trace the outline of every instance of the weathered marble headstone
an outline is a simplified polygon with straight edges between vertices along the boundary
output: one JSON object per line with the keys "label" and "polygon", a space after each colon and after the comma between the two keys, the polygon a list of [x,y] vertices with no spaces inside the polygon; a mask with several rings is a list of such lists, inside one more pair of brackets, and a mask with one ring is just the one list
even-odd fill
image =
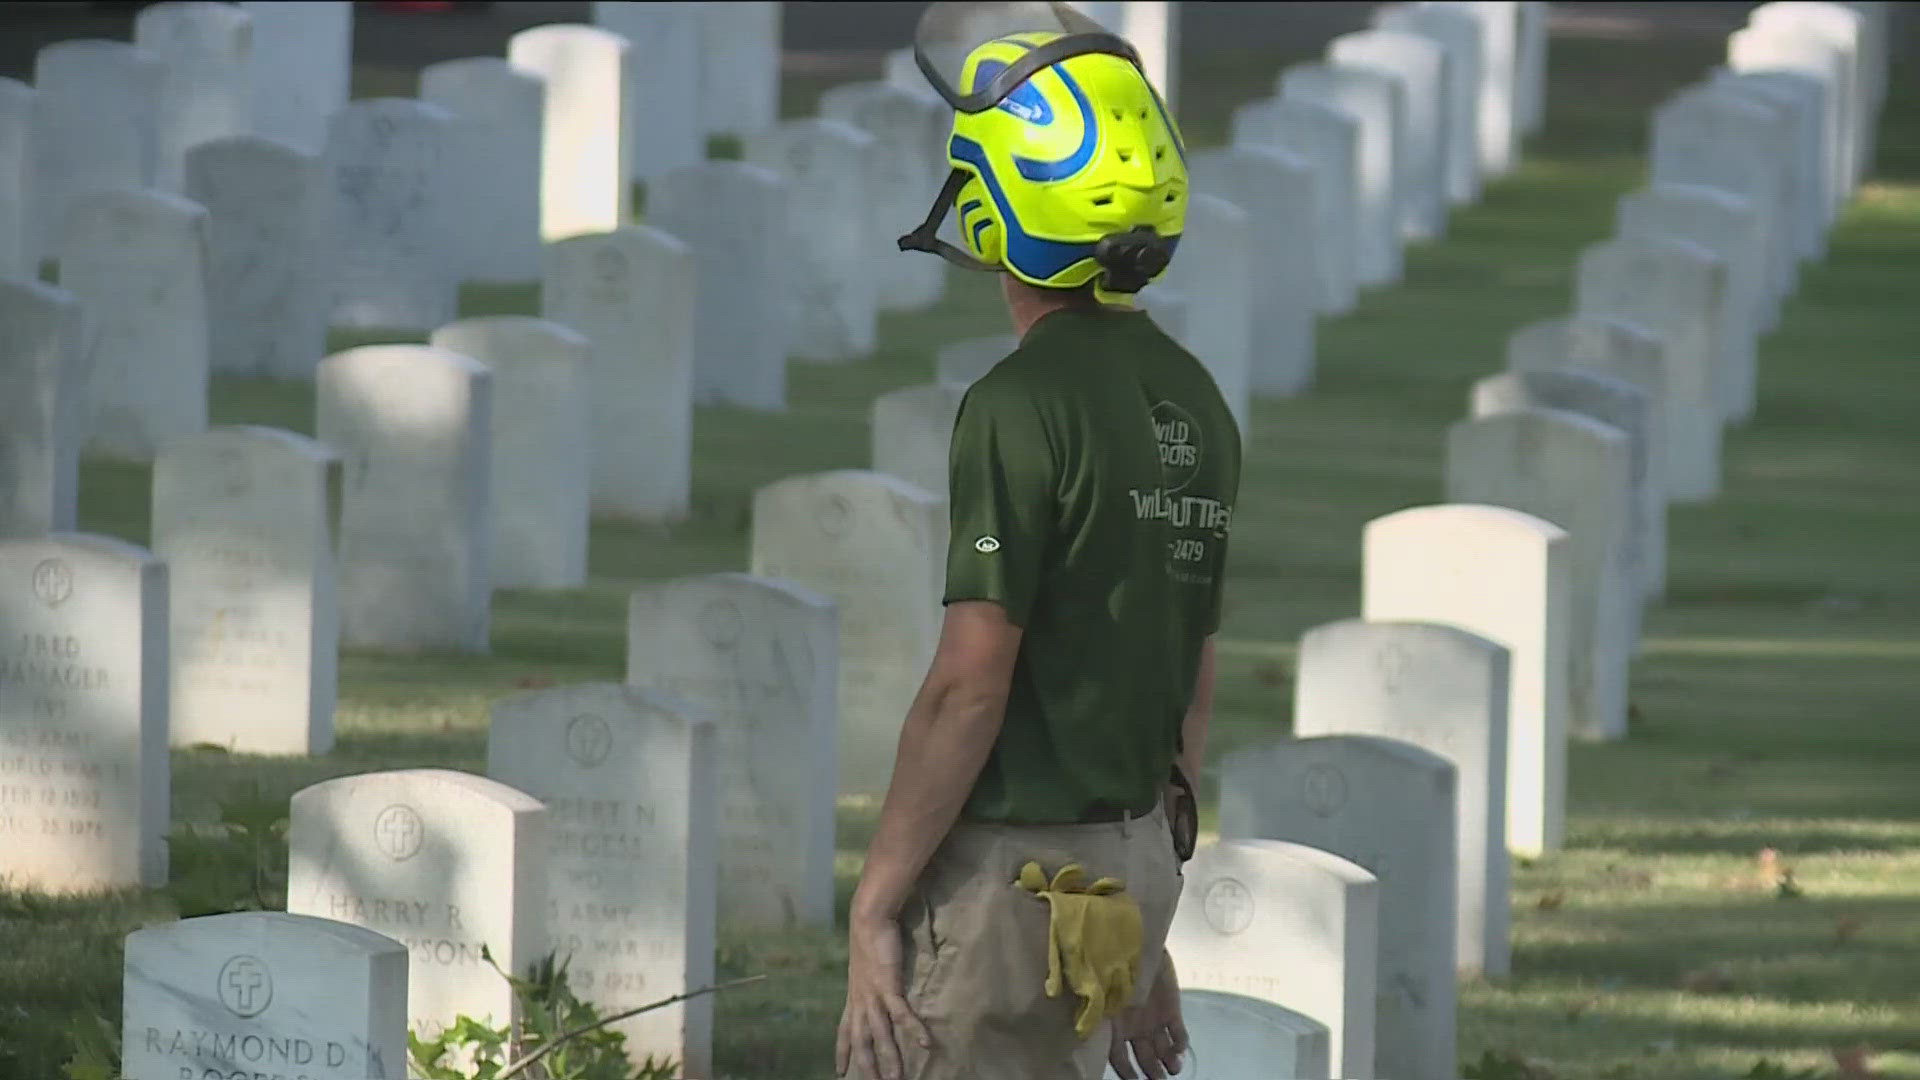
{"label": "weathered marble headstone", "polygon": [[445,199],[457,224],[454,247],[450,252],[454,273],[466,280],[513,282],[536,280],[540,273],[542,157],[546,89],[544,79],[497,57],[470,57],[431,64],[420,72],[420,98],[440,106],[455,118],[449,153],[454,179],[439,197]]}
{"label": "weathered marble headstone", "polygon": [[491,372],[493,401],[490,434],[491,585],[497,588],[570,589],[586,584],[592,460],[590,378],[592,347],[585,337],[565,326],[526,316],[494,316],[465,319],[441,327],[430,337],[432,346],[479,361]]}
{"label": "weathered marble headstone", "polygon": [[1576,313],[1624,320],[1658,334],[1664,345],[1667,432],[1666,453],[1669,501],[1692,503],[1714,498],[1720,487],[1721,428],[1717,376],[1720,356],[1714,329],[1725,279],[1725,265],[1704,248],[1685,240],[1620,238],[1589,246],[1581,253],[1576,274]]}
{"label": "weathered marble headstone", "polygon": [[1401,194],[1403,237],[1427,240],[1444,235],[1447,215],[1445,139],[1447,127],[1447,54],[1441,46],[1419,35],[1388,30],[1370,30],[1343,35],[1330,41],[1325,55],[1336,66],[1360,68],[1384,75],[1399,83],[1402,106],[1401,126],[1396,136],[1396,181]]}
{"label": "weathered marble headstone", "polygon": [[1271,840],[1222,840],[1201,846],[1184,870],[1185,886],[1166,942],[1184,991],[1216,989],[1281,1005],[1329,1028],[1332,1077],[1374,1077],[1377,968],[1379,952],[1379,888],[1375,876],[1344,858],[1303,845]]}
{"label": "weathered marble headstone", "polygon": [[0,538],[31,537],[74,529],[78,489],[78,454],[84,431],[89,352],[84,347],[81,304],[70,292],[30,280],[10,280],[0,275],[0,326],[7,329],[0,341]]}
{"label": "weathered marble headstone", "polygon": [[1728,403],[1733,419],[1751,418],[1757,399],[1757,336],[1775,320],[1776,309],[1764,279],[1767,219],[1749,200],[1720,189],[1703,185],[1658,183],[1623,196],[1616,206],[1616,235],[1654,239],[1671,236],[1696,242],[1719,258],[1727,268],[1727,286],[1722,295],[1720,333],[1724,360],[1730,376]]}
{"label": "weathered marble headstone", "polygon": [[171,443],[156,458],[153,475],[152,530],[154,555],[167,563],[170,578],[171,744],[180,748],[210,743],[240,754],[323,754],[333,746],[339,628],[335,539],[341,480],[338,457],[327,447],[303,436],[265,427],[221,427]]}
{"label": "weathered marble headstone", "polygon": [[777,173],[752,163],[722,160],[685,167],[656,178],[649,185],[647,212],[649,223],[688,244],[695,261],[694,392],[696,402],[729,405],[765,411],[782,411],[786,408],[787,295],[792,268],[787,263],[788,185]]}
{"label": "weathered marble headstone", "polygon": [[591,5],[591,22],[628,40],[633,58],[625,115],[629,130],[631,180],[644,182],[668,171],[705,160],[707,134],[702,123],[702,5],[693,4],[595,0]]}
{"label": "weathered marble headstone", "polygon": [[[1374,622],[1352,619],[1317,626],[1303,636],[1296,670],[1293,733],[1299,738],[1327,735],[1373,736],[1406,743],[1443,758],[1455,769],[1457,801],[1454,955],[1458,972],[1502,976],[1510,971],[1510,868],[1506,806],[1508,780],[1509,652],[1504,646],[1456,626],[1427,622]],[[1361,861],[1383,879],[1380,868]],[[1406,572],[1397,566],[1382,575]]]}
{"label": "weathered marble headstone", "polygon": [[33,84],[38,92],[34,147],[36,166],[34,177],[33,252],[49,255],[57,245],[69,208],[80,198],[101,192],[151,186],[156,172],[158,101],[166,69],[158,58],[125,42],[78,39],[49,44],[35,55]]}
{"label": "weathered marble headstone", "polygon": [[[1236,1080],[1258,1076],[1284,1077],[1288,1080],[1327,1080],[1330,1076],[1327,1026],[1276,1004],[1243,995],[1207,990],[1182,990],[1180,997],[1182,1019],[1188,1033],[1189,1048],[1178,1074],[1179,1080]],[[1104,1080],[1117,1080],[1117,1074],[1109,1067]]]}
{"label": "weathered marble headstone", "polygon": [[479,654],[488,650],[490,623],[490,432],[492,420],[492,374],[477,361],[442,349],[416,345],[374,345],[347,350],[324,359],[317,373],[317,433],[344,463],[340,542],[342,638],[348,645],[392,649],[444,649]]}
{"label": "weathered marble headstone", "polygon": [[309,380],[324,351],[331,300],[332,217],[334,192],[321,159],[265,138],[243,135],[204,142],[187,152],[185,194],[207,210],[210,259],[211,361],[214,372]]}
{"label": "weathered marble headstone", "polygon": [[1379,914],[1375,1074],[1416,1080],[1451,1080],[1455,1071],[1455,963],[1458,799],[1455,769],[1445,758],[1409,743],[1363,735],[1335,735],[1265,743],[1236,750],[1221,763],[1219,827],[1223,839],[1288,840],[1343,857],[1372,873],[1377,881]]}
{"label": "weathered marble headstone", "polygon": [[547,246],[544,262],[543,317],[581,332],[593,345],[590,386],[592,403],[592,502],[595,512],[633,519],[676,520],[686,515],[689,497],[692,426],[694,295],[696,268],[688,246],[656,229],[637,225],[605,234],[576,237]]}
{"label": "weathered marble headstone", "polygon": [[27,280],[37,278],[40,253],[37,248],[34,197],[38,138],[35,131],[39,92],[15,79],[0,77],[0,279]]}
{"label": "weathered marble headstone", "polygon": [[332,118],[327,154],[335,191],[333,226],[335,237],[333,325],[427,330],[453,318],[457,293],[456,256],[459,230],[466,227],[452,217],[456,204],[447,193],[456,189],[455,118],[439,106],[410,99],[386,98],[354,101],[338,110]]}
{"label": "weathered marble headstone", "polygon": [[1857,186],[1867,165],[1866,148],[1870,140],[1868,133],[1878,119],[1871,100],[1873,92],[1863,53],[1868,29],[1863,15],[1844,3],[1775,0],[1758,6],[1749,13],[1748,27],[1769,38],[1782,38],[1797,42],[1812,37],[1830,46],[1842,69],[1840,150],[1844,174],[1851,185]]}
{"label": "weathered marble headstone", "polygon": [[948,528],[945,501],[904,480],[869,471],[844,470],[791,477],[759,489],[754,496],[750,565],[755,576],[788,579],[830,598],[840,615],[838,778],[842,794],[877,796],[887,790],[899,728],[931,661],[940,623]]}
{"label": "weathered marble headstone", "polygon": [[[1165,283],[1163,279],[1144,288],[1135,295],[1135,307],[1148,315],[1152,322],[1171,338],[1186,347],[1187,335],[1192,326],[1188,314],[1190,306],[1184,294],[1179,290]],[[1315,286],[1309,282],[1309,293]]]}
{"label": "weathered marble headstone", "polygon": [[167,571],[146,551],[112,538],[59,532],[42,538],[0,541],[0,742],[0,879],[15,889],[65,893],[166,884],[168,873],[167,833],[170,827],[170,775],[167,752]]}
{"label": "weathered marble headstone", "polygon": [[1440,136],[1448,202],[1461,206],[1478,200],[1480,188],[1479,122],[1482,42],[1479,20],[1463,11],[1417,3],[1393,3],[1375,9],[1373,23],[1380,28],[1421,35],[1440,45],[1446,52],[1446,84],[1444,92],[1444,122]]}
{"label": "weathered marble headstone", "polygon": [[1011,353],[1018,345],[1018,339],[1009,333],[967,339],[942,346],[936,356],[936,381],[964,386],[969,385]]}
{"label": "weathered marble headstone", "polygon": [[1074,0],[1071,6],[1127,40],[1139,52],[1143,70],[1150,83],[1171,108],[1175,100],[1179,71],[1181,3],[1164,0]]}
{"label": "weathered marble headstone", "polygon": [[1625,606],[1639,601],[1641,591],[1624,558],[1631,513],[1628,436],[1616,429],[1580,415],[1549,409],[1525,409],[1455,423],[1449,430],[1446,463],[1446,489],[1448,501],[1506,506],[1556,524],[1568,533],[1570,593],[1568,686],[1571,703],[1568,730],[1571,736],[1592,741],[1616,740],[1626,733],[1626,683],[1630,652],[1626,646]]}
{"label": "weathered marble headstone", "polygon": [[175,1080],[183,1076],[298,1076],[313,1080],[361,1080],[401,1076],[406,1067],[407,949],[399,943],[373,931],[324,919],[273,911],[250,911],[190,918],[131,932],[125,943],[120,1074],[128,1080]]}
{"label": "weathered marble headstone", "polygon": [[1738,72],[1780,70],[1803,74],[1819,81],[1824,88],[1823,157],[1830,195],[1836,208],[1851,198],[1855,182],[1850,138],[1851,58],[1843,47],[1815,33],[1777,27],[1749,26],[1727,37],[1727,66]]}
{"label": "weathered marble headstone", "polygon": [[950,382],[937,382],[907,387],[875,397],[871,409],[871,466],[873,471],[901,478],[944,500],[948,491],[948,455],[955,421],[967,386]]}
{"label": "weathered marble headstone", "polygon": [[1251,364],[1254,352],[1254,329],[1259,303],[1254,291],[1255,215],[1227,199],[1197,189],[1190,191],[1186,219],[1179,250],[1164,280],[1188,298],[1189,323],[1186,347],[1205,365],[1237,421],[1244,438],[1250,431]]}
{"label": "weathered marble headstone", "polygon": [[1317,309],[1321,314],[1342,315],[1355,307],[1360,282],[1356,260],[1361,241],[1357,202],[1359,167],[1359,124],[1342,111],[1315,102],[1276,97],[1248,103],[1233,113],[1233,144],[1273,147],[1300,157],[1313,172],[1315,265],[1320,284]]}
{"label": "weathered marble headstone", "polygon": [[514,66],[543,77],[546,84],[540,183],[540,236],[548,242],[586,234],[603,233],[627,225],[631,216],[632,130],[625,117],[635,61],[627,39],[601,27],[573,24],[550,24],[521,31],[508,40],[508,58]]}
{"label": "weathered marble headstone", "polygon": [[700,54],[702,59],[698,98],[694,104],[706,135],[727,134],[744,137],[774,123],[779,115],[782,19],[781,4],[767,0],[731,0],[700,5]]}
{"label": "weathered marble headstone", "polygon": [[1401,232],[1402,198],[1396,161],[1396,133],[1401,129],[1403,104],[1397,82],[1375,73],[1335,64],[1298,64],[1283,70],[1276,88],[1281,97],[1318,102],[1351,117],[1357,124],[1358,170],[1354,178],[1356,235],[1356,278],[1362,286],[1376,286],[1399,282],[1403,271]]}
{"label": "weathered marble headstone", "polygon": [[714,724],[720,923],[740,930],[832,925],[834,892],[838,645],[838,615],[830,599],[790,582],[724,572],[652,583],[635,590],[629,602],[626,682],[685,701]]}
{"label": "weathered marble headstone", "polygon": [[[1787,220],[1769,223],[1789,234],[1793,251],[1799,260],[1818,260],[1825,256],[1827,230],[1834,217],[1834,206],[1830,200],[1829,181],[1822,164],[1825,87],[1817,79],[1792,71],[1735,72],[1722,67],[1714,70],[1708,85],[1766,110],[1784,133],[1774,151],[1787,189],[1788,210],[1780,215]],[[1768,278],[1771,288],[1773,277],[1770,264]]]}
{"label": "weathered marble headstone", "polygon": [[492,779],[442,769],[407,769],[346,776],[313,784],[292,794],[289,813],[287,911],[378,931],[408,950],[407,1025],[413,1031],[431,1038],[462,1015],[502,1027],[517,1018],[517,1007],[510,986],[483,957],[483,949],[502,970],[522,976],[553,948],[549,935],[548,866],[561,830],[538,799]]}
{"label": "weathered marble headstone", "polygon": [[[1245,212],[1243,235],[1252,316],[1245,387],[1248,395],[1286,397],[1302,393],[1313,383],[1318,270],[1314,236],[1314,173],[1309,165],[1291,152],[1275,147],[1241,145],[1193,153],[1189,159],[1191,189],[1223,198]],[[1230,264],[1191,266],[1192,262],[1209,263],[1209,254],[1186,249],[1176,254],[1168,280],[1188,298],[1189,310],[1200,309],[1188,329],[1207,337],[1209,293],[1220,287],[1214,275],[1234,272]],[[1236,413],[1244,432],[1250,427],[1244,404]],[[1207,352],[1193,350],[1205,360]]]}
{"label": "weathered marble headstone", "polygon": [[206,428],[209,349],[209,261],[207,212],[195,202],[153,190],[121,190],[86,195],[71,204],[59,249],[61,285],[83,304],[93,353],[88,392],[88,450],[125,459],[147,460],[168,440],[199,432]]}
{"label": "weathered marble headstone", "polygon": [[936,303],[944,292],[947,262],[926,252],[898,251],[895,240],[921,222],[948,171],[944,146],[951,127],[951,111],[943,102],[879,81],[835,85],[822,93],[817,110],[821,117],[848,122],[871,135],[876,143],[867,159],[870,169],[866,187],[870,197],[865,214],[869,273],[874,275],[881,310],[918,310]]}
{"label": "weathered marble headstone", "polygon": [[[599,1006],[603,1016],[708,986],[714,981],[716,886],[714,818],[717,804],[713,726],[674,699],[616,683],[583,683],[511,697],[493,706],[488,744],[488,775],[545,802],[548,810],[547,931],[557,955],[570,958],[570,982],[583,999]],[[712,997],[703,997],[618,1022],[633,1060],[672,1058],[690,1076],[711,1076]]]}
{"label": "weathered marble headstone", "polygon": [[254,133],[317,155],[325,150],[331,116],[348,102],[351,63],[353,4],[329,0],[247,0],[240,5],[252,18],[253,34],[248,93]]}
{"label": "weathered marble headstone", "polygon": [[1516,83],[1520,60],[1519,29],[1515,3],[1484,0],[1445,0],[1424,5],[1455,10],[1472,16],[1479,24],[1481,36],[1481,71],[1479,117],[1479,144],[1481,172],[1484,177],[1503,177],[1517,164],[1518,148],[1516,113]]}
{"label": "weathered marble headstone", "polygon": [[[1800,178],[1791,171],[1791,154],[1782,148],[1792,144],[1791,119],[1776,105],[1745,99],[1742,95],[1709,85],[1678,93],[1655,110],[1651,122],[1650,173],[1654,184],[1692,184],[1715,188],[1745,200],[1759,215],[1760,259],[1757,268],[1769,298],[1776,301],[1791,291],[1795,273],[1797,194],[1792,188]],[[1750,270],[1734,272],[1730,287],[1737,290]]]}
{"label": "weathered marble headstone", "polygon": [[143,7],[134,19],[133,42],[160,60],[165,67],[157,113],[155,186],[168,191],[183,191],[186,154],[195,146],[211,140],[250,133],[251,119],[248,100],[252,42],[251,17],[242,8],[209,0],[172,0]]}
{"label": "weathered marble headstone", "polygon": [[[786,219],[776,263],[787,267],[780,290],[785,299],[790,353],[799,360],[842,361],[871,354],[876,340],[877,283],[867,264],[876,256],[868,244],[870,232],[865,220],[871,206],[867,183],[873,169],[867,158],[877,150],[871,135],[842,121],[809,118],[780,122],[745,139],[745,159],[775,172],[787,181]],[[733,299],[744,299],[736,288],[726,290]]]}

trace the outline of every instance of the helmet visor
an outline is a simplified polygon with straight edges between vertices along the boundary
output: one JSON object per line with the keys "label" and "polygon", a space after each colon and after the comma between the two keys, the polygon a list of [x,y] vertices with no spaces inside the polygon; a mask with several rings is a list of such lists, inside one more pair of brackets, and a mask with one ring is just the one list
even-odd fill
{"label": "helmet visor", "polygon": [[[914,52],[917,64],[937,93],[959,112],[978,113],[996,106],[1038,70],[1072,56],[1093,53],[1108,53],[1124,57],[1139,67],[1140,59],[1131,45],[1067,4],[1058,2],[935,2],[926,9],[917,27]],[[1027,52],[1020,60],[998,71],[989,81],[965,93],[963,78],[966,61],[979,46],[1010,35],[1035,32],[1064,35]]]}

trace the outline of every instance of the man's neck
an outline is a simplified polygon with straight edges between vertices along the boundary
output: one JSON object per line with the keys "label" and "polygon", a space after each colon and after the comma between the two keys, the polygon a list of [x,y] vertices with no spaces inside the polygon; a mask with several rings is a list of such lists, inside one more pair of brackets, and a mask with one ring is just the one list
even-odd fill
{"label": "man's neck", "polygon": [[1010,280],[1003,289],[1011,322],[1017,338],[1024,338],[1031,328],[1045,316],[1059,310],[1076,309],[1097,309],[1103,306],[1082,293],[1059,290],[1044,290],[1025,285],[1009,275]]}

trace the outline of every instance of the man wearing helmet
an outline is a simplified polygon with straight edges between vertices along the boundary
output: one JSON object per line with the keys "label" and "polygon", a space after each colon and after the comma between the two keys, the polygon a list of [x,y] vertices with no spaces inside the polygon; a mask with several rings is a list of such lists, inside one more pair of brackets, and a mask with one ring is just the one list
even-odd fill
{"label": "man wearing helmet", "polygon": [[[918,65],[957,112],[948,151],[952,171],[926,221],[899,245],[998,273],[1020,345],[968,391],[955,422],[950,454],[951,539],[940,645],[901,732],[893,775],[850,913],[848,998],[836,1041],[838,1071],[871,1080],[1097,1080],[1110,1060],[1122,1077],[1169,1075],[1184,1048],[1176,980],[1163,948],[1195,828],[1190,784],[1203,758],[1229,524],[1238,484],[1241,436],[1205,368],[1132,306],[1132,295],[1166,269],[1185,219],[1186,173],[1180,136],[1129,45],[1060,3],[932,4],[915,41]],[[934,236],[949,209],[957,210],[961,249]]]}

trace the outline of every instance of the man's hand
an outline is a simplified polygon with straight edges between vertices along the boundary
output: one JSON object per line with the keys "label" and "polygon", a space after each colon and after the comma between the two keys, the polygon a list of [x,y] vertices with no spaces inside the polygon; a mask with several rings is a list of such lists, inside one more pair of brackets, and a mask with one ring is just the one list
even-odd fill
{"label": "man's hand", "polygon": [[837,1075],[845,1076],[854,1062],[859,1063],[863,1075],[871,1080],[901,1080],[905,1074],[899,1041],[902,1036],[913,1037],[921,1048],[931,1047],[931,1038],[924,1024],[911,1010],[904,995],[906,976],[903,965],[902,931],[896,919],[865,917],[853,915],[849,927],[849,963],[847,1000],[838,1031],[836,1047]]}
{"label": "man's hand", "polygon": [[1159,973],[1143,1005],[1125,1011],[1116,1019],[1110,1044],[1109,1063],[1122,1080],[1163,1080],[1178,1073],[1182,1056],[1188,1048],[1188,1037],[1181,1011],[1178,981],[1170,956],[1163,956]]}

